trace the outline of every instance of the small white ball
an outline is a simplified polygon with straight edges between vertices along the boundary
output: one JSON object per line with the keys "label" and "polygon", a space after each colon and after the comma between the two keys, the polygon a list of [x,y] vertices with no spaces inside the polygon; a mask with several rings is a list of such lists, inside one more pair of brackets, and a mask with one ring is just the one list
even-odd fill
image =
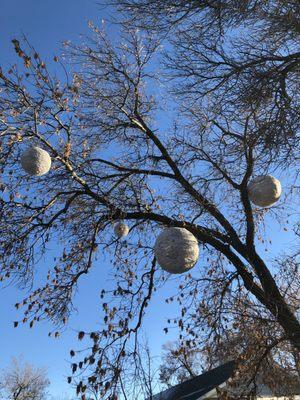
{"label": "small white ball", "polygon": [[279,180],[270,175],[263,175],[255,178],[249,183],[248,188],[248,194],[251,201],[256,205],[260,207],[268,207],[272,205],[277,202],[281,195],[281,184]]}
{"label": "small white ball", "polygon": [[21,163],[22,167],[28,174],[33,175],[40,176],[45,174],[50,171],[51,165],[51,158],[48,152],[38,147],[31,147],[25,151],[21,157]]}
{"label": "small white ball", "polygon": [[114,231],[115,235],[119,238],[122,238],[127,236],[129,232],[129,228],[128,225],[123,222],[117,222],[114,227]]}
{"label": "small white ball", "polygon": [[184,228],[175,227],[171,227],[163,230],[156,239],[154,250],[155,256],[162,269],[170,273],[177,274],[183,273],[191,269],[197,263],[199,256],[199,247],[197,239],[191,232]]}

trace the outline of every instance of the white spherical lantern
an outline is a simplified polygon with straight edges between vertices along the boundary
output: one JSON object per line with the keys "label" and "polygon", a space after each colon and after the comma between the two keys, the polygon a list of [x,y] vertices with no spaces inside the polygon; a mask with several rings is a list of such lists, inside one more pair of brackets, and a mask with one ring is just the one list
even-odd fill
{"label": "white spherical lantern", "polygon": [[280,197],[281,193],[281,184],[279,180],[270,175],[263,175],[257,177],[250,182],[248,186],[248,194],[251,201],[256,205],[262,207],[268,207],[272,205],[277,202]]}
{"label": "white spherical lantern", "polygon": [[22,167],[28,174],[33,175],[40,176],[45,174],[50,171],[51,165],[51,158],[48,152],[38,147],[31,147],[25,151],[21,157],[21,163]]}
{"label": "white spherical lantern", "polygon": [[157,260],[162,269],[170,273],[177,274],[183,273],[191,269],[196,263],[199,257],[199,247],[197,239],[191,232],[184,228],[175,227],[171,227],[163,230],[159,235],[156,240],[154,248],[154,252]]}
{"label": "white spherical lantern", "polygon": [[117,222],[114,227],[114,231],[115,235],[119,238],[122,238],[127,236],[129,232],[129,228],[128,225],[123,222]]}

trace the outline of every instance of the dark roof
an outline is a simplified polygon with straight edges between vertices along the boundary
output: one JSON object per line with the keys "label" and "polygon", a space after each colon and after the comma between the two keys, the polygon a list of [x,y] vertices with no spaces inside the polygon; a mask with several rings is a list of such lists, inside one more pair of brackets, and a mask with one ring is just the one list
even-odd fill
{"label": "dark roof", "polygon": [[234,371],[235,365],[235,361],[231,361],[216,368],[175,386],[160,393],[154,396],[152,396],[152,400],[196,400],[225,382],[232,376]]}

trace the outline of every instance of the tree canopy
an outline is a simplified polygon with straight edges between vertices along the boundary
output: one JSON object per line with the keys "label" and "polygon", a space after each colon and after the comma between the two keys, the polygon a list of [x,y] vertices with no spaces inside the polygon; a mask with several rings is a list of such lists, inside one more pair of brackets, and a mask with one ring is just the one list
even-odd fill
{"label": "tree canopy", "polygon": [[[109,28],[91,25],[91,36],[79,44],[66,43],[65,57],[54,57],[54,63],[66,73],[66,80],[60,80],[26,39],[12,42],[23,65],[0,71],[1,202],[0,215],[1,236],[0,240],[1,280],[26,285],[31,283],[40,259],[54,241],[60,254],[49,268],[45,284],[35,289],[18,307],[24,307],[24,323],[31,324],[46,318],[59,325],[66,323],[72,310],[74,294],[82,276],[89,273],[101,251],[111,251],[115,289],[110,291],[100,287],[104,320],[98,331],[78,333],[79,339],[89,337],[91,345],[83,357],[72,364],[73,374],[83,373],[77,385],[77,393],[84,397],[88,385],[92,385],[104,399],[126,398],[126,384],[139,375],[139,336],[147,306],[154,295],[163,297],[163,288],[169,276],[158,267],[153,251],[154,240],[163,227],[187,228],[197,239],[200,247],[200,260],[194,269],[179,278],[177,294],[166,299],[168,303],[178,301],[178,315],[171,316],[164,329],[177,326],[182,346],[208,351],[224,338],[236,333],[255,329],[261,351],[246,352],[255,375],[262,358],[272,352],[280,360],[280,354],[286,354],[285,362],[294,375],[299,372],[300,326],[299,319],[299,250],[294,247],[271,258],[265,256],[264,248],[272,248],[269,224],[294,231],[294,237],[299,236],[297,203],[299,199],[298,171],[299,155],[299,68],[300,54],[297,49],[300,27],[298,1],[197,1],[116,0],[113,5],[119,9],[117,35],[109,35]],[[247,187],[253,177],[270,174],[284,179],[284,192],[279,202],[271,208],[258,208],[250,202]],[[52,166],[50,173],[39,177],[30,176],[20,169],[20,157],[29,146],[39,146],[51,154]],[[126,241],[113,237],[113,224],[124,220],[131,228]]]}
{"label": "tree canopy", "polygon": [[45,369],[41,368],[37,368],[29,364],[17,359],[13,359],[11,365],[8,369],[2,371],[0,378],[0,396],[5,400],[45,400],[47,397],[47,389],[50,383],[47,377]]}

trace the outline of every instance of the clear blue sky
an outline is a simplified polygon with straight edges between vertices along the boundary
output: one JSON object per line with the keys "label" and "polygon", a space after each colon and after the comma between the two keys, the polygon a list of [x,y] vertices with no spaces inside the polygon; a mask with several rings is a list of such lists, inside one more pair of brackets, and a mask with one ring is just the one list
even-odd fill
{"label": "clear blue sky", "polygon": [[[25,360],[39,366],[47,366],[51,383],[51,393],[56,397],[60,397],[64,394],[73,395],[73,390],[66,384],[66,377],[69,373],[69,349],[78,346],[75,331],[81,329],[94,329],[99,319],[99,290],[102,286],[96,267],[90,276],[83,279],[76,299],[78,310],[71,319],[69,328],[62,335],[59,339],[48,338],[48,332],[53,328],[47,323],[42,323],[31,329],[24,327],[13,329],[13,320],[19,320],[21,316],[14,308],[14,304],[25,295],[15,288],[7,288],[0,291],[1,308],[0,312],[1,340],[0,354],[1,354],[0,368],[4,368],[9,362],[11,357],[23,355]],[[5,67],[15,62],[16,58],[11,44],[11,40],[25,34],[38,51],[44,58],[51,57],[59,52],[60,43],[65,40],[79,41],[79,34],[88,33],[87,21],[91,20],[96,23],[107,17],[104,10],[93,0],[1,0],[0,17],[0,66]],[[167,316],[167,310],[160,303],[164,295],[158,295],[149,311],[147,321],[151,321],[151,332],[150,343],[157,354],[165,340],[171,340],[171,336],[165,337],[161,330],[163,321]],[[283,232],[273,234],[273,244],[276,249]],[[104,259],[100,261],[102,269],[108,271],[110,266],[108,261]],[[290,237],[286,233],[282,244],[288,244]],[[47,267],[47,258],[41,267]]]}
{"label": "clear blue sky", "polygon": [[30,40],[41,53],[52,55],[59,49],[61,42],[65,40],[77,40],[80,33],[87,33],[87,21],[92,20],[96,22],[104,17],[104,12],[97,3],[97,0],[41,0],[1,0],[0,17],[0,29],[1,39],[0,44],[1,48],[0,55],[1,64],[7,61],[7,55],[11,62],[12,48],[10,42],[14,37],[23,34],[27,35]]}

